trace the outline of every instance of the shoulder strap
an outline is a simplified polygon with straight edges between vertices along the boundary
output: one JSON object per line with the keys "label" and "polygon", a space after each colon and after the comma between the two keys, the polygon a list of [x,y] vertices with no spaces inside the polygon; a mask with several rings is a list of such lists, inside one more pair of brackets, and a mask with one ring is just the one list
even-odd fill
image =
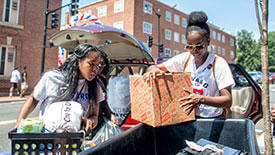
{"label": "shoulder strap", "polygon": [[216,55],[215,56],[213,63],[213,73],[215,79],[215,68],[216,60],[220,57]]}
{"label": "shoulder strap", "polygon": [[184,70],[185,70],[191,57],[191,54],[190,54],[184,66]]}

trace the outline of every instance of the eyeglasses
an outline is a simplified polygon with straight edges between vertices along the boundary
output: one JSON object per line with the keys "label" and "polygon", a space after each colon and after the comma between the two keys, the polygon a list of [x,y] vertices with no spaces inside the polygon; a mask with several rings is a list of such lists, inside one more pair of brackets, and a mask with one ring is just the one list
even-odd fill
{"label": "eyeglasses", "polygon": [[200,50],[204,48],[204,45],[202,44],[197,45],[193,45],[187,44],[189,45],[185,45],[185,48],[190,51],[193,51],[195,49]]}
{"label": "eyeglasses", "polygon": [[98,70],[99,70],[105,67],[107,65],[105,64],[98,64],[90,63],[90,65],[93,69]]}

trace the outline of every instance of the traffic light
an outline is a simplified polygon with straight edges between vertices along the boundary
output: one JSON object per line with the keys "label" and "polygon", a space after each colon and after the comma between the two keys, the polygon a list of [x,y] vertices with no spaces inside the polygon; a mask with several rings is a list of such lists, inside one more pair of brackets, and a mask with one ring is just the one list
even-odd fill
{"label": "traffic light", "polygon": [[159,53],[162,53],[163,51],[163,44],[159,44]]}
{"label": "traffic light", "polygon": [[148,47],[152,47],[153,43],[153,38],[154,37],[150,36],[148,38]]}
{"label": "traffic light", "polygon": [[77,10],[79,6],[78,5],[79,0],[71,0],[71,5],[70,10],[71,16],[73,16],[77,14],[78,14],[78,10]]}
{"label": "traffic light", "polygon": [[51,22],[52,20],[51,28],[57,28],[58,27],[58,23],[59,19],[58,21],[59,14],[58,14],[54,12],[54,13],[51,14],[52,16]]}

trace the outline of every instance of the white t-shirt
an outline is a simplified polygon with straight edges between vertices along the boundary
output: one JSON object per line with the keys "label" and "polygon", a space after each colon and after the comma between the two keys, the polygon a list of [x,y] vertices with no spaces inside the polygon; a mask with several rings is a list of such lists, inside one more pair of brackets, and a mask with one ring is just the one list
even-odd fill
{"label": "white t-shirt", "polygon": [[11,74],[10,82],[13,83],[19,83],[17,82],[21,79],[20,72],[18,70],[14,70]]}
{"label": "white t-shirt", "polygon": [[[194,56],[193,58],[192,54],[184,71],[185,64],[190,54],[189,52],[185,52],[174,57],[163,63],[166,68],[167,68],[169,72],[191,72],[191,77],[193,92],[206,96],[219,96],[219,90],[220,90],[229,86],[234,86],[234,82],[230,68],[226,61],[222,57],[216,58],[215,67],[215,77],[213,71],[213,63],[216,56],[215,54],[209,53],[209,54],[205,62],[198,68],[196,68]],[[195,110],[196,116],[205,117],[214,117],[219,116],[223,113],[223,109],[202,104]]]}
{"label": "white t-shirt", "polygon": [[[64,84],[64,75],[61,73],[57,71],[47,71],[42,77],[34,89],[34,98],[39,101],[40,101],[44,100],[40,106],[40,117],[42,118],[44,114],[45,109],[49,103],[51,103],[55,98],[59,96],[61,92],[57,92],[60,90],[58,90],[59,86]],[[74,93],[72,97],[72,101],[75,101],[81,104],[84,111],[84,117],[87,113],[89,108],[88,97],[88,86],[87,82],[83,79],[84,80],[79,80],[77,89],[76,93]],[[99,103],[105,99],[103,92],[99,84],[97,84],[97,99],[96,103]],[[78,97],[77,101],[76,99],[77,95]]]}

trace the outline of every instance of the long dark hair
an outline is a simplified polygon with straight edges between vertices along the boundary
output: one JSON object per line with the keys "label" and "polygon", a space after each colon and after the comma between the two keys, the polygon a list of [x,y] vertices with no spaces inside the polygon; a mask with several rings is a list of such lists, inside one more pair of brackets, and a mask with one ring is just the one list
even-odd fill
{"label": "long dark hair", "polygon": [[186,38],[188,34],[193,31],[196,31],[207,38],[208,40],[210,37],[210,31],[209,27],[207,23],[208,18],[206,14],[204,12],[200,11],[194,11],[196,12],[191,12],[188,17],[187,21],[186,36]]}
{"label": "long dark hair", "polygon": [[[68,57],[64,63],[59,67],[56,70],[62,73],[65,77],[64,81],[64,85],[60,86],[58,91],[62,92],[60,96],[55,99],[54,102],[63,101],[68,101],[72,99],[72,96],[74,92],[75,92],[78,85],[78,83],[80,71],[78,67],[78,60],[82,61],[83,60],[88,57],[90,57],[91,53],[94,52],[98,53],[100,58],[103,58],[105,65],[105,66],[101,73],[107,74],[109,66],[109,62],[106,54],[104,51],[97,47],[87,43],[85,43],[77,46],[74,51],[72,55]],[[92,81],[88,81],[86,80],[88,83],[88,91],[89,103],[92,103],[96,101],[97,93],[97,83],[102,83],[99,77],[97,75]],[[102,87],[104,86],[100,84],[101,88]]]}

